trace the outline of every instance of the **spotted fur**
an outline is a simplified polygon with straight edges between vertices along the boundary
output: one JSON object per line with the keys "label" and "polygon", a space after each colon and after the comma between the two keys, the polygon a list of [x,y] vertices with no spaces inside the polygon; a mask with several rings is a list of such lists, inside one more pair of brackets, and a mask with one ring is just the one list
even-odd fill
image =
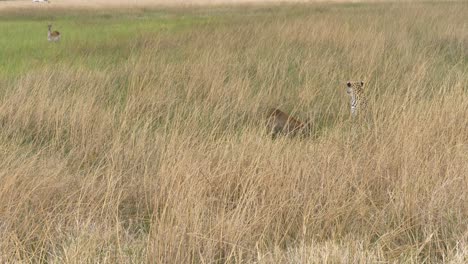
{"label": "spotted fur", "polygon": [[350,108],[352,116],[355,116],[361,112],[365,111],[367,107],[367,99],[366,97],[363,89],[364,83],[363,81],[348,81],[347,84],[347,94],[351,97],[350,104]]}

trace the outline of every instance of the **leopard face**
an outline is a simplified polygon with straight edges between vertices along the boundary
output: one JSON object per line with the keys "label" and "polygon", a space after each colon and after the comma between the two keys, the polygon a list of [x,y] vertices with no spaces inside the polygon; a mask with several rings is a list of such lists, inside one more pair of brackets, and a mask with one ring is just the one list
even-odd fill
{"label": "leopard face", "polygon": [[353,116],[357,115],[357,112],[363,110],[367,105],[367,101],[364,92],[363,88],[364,86],[364,82],[362,81],[348,81],[347,84],[347,93],[351,98],[350,103],[351,113]]}

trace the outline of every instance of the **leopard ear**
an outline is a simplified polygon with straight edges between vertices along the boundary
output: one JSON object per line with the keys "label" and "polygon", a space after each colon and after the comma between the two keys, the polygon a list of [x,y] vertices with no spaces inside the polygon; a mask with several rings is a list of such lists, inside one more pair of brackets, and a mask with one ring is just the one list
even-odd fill
{"label": "leopard ear", "polygon": [[351,87],[351,82],[348,81],[347,83],[347,87]]}
{"label": "leopard ear", "polygon": [[364,84],[363,80],[362,82],[361,80],[361,86],[365,85]]}

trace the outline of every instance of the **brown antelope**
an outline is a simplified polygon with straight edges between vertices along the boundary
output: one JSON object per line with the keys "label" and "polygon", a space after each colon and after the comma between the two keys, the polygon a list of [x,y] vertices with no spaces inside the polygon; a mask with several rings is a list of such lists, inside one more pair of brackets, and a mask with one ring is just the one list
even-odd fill
{"label": "brown antelope", "polygon": [[274,139],[280,134],[288,135],[291,136],[295,136],[299,134],[306,136],[310,131],[310,124],[307,124],[276,108],[268,109],[267,116],[267,128],[271,134]]}
{"label": "brown antelope", "polygon": [[60,32],[56,31],[51,32],[52,25],[49,24],[48,27],[48,41],[51,42],[56,42],[60,40],[61,36]]}

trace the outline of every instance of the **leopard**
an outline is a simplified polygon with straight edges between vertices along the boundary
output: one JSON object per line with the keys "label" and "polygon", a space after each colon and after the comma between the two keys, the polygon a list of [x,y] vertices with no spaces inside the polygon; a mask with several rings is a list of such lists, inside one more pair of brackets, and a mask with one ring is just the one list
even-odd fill
{"label": "leopard", "polygon": [[350,104],[351,115],[354,117],[358,115],[362,115],[362,112],[365,112],[367,108],[368,103],[367,102],[367,98],[364,91],[364,82],[362,81],[348,81],[346,85],[347,85],[347,94],[351,97]]}

